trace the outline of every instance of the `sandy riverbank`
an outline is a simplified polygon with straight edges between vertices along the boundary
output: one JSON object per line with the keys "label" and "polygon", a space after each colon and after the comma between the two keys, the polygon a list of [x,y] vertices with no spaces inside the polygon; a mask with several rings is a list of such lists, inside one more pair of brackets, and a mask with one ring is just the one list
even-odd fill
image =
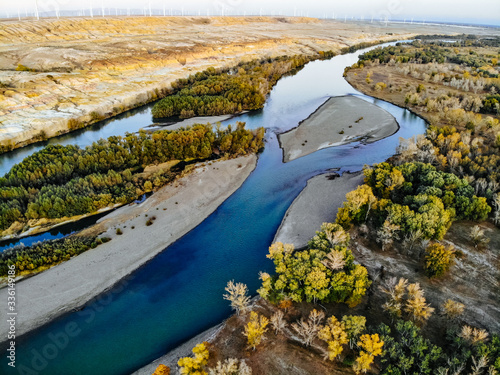
{"label": "sandy riverbank", "polygon": [[[20,335],[34,329],[67,312],[80,307],[94,297],[108,289],[202,222],[209,215],[226,199],[239,188],[255,167],[258,158],[254,155],[234,159],[202,164],[185,176],[162,188],[141,204],[122,207],[100,220],[94,230],[105,231],[104,236],[111,237],[112,240],[35,276],[21,281],[16,286],[16,309],[23,312],[17,316],[16,332]],[[5,338],[7,333],[7,322],[3,320],[0,324],[0,336]],[[7,301],[7,288],[0,290],[0,300]],[[146,221],[153,216],[157,217],[152,225],[146,227]],[[115,230],[119,227],[123,230],[123,235],[117,235]],[[1,307],[4,314],[7,306]]]}
{"label": "sandy riverbank", "polygon": [[312,114],[295,128],[279,135],[280,144],[283,149],[283,161],[287,162],[312,153],[320,149],[349,143],[355,141],[363,140],[364,142],[371,143],[393,134],[400,128],[396,120],[390,113],[373,104],[369,103],[362,99],[352,96],[331,97]]}
{"label": "sandy riverbank", "polygon": [[[223,122],[241,114],[242,113],[233,114],[214,116],[200,116],[182,120],[178,122],[172,123],[160,123],[152,124],[146,128],[153,131],[158,130],[175,130],[180,128],[192,126],[196,124],[209,124],[214,125],[219,122]],[[245,111],[241,113],[248,112]]]}
{"label": "sandy riverbank", "polygon": [[304,189],[294,201],[287,211],[277,232],[273,242],[280,242],[293,244],[297,248],[303,248],[319,229],[322,223],[335,221],[338,209],[340,208],[345,200],[345,195],[352,190],[363,183],[363,176],[362,172],[350,173],[345,172],[341,177],[336,177],[337,173],[329,173],[316,176],[307,181],[307,185]]}

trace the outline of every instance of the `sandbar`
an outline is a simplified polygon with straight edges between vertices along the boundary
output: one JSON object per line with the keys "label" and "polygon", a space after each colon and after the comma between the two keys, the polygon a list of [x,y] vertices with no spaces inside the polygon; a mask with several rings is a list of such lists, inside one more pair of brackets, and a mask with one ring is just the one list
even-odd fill
{"label": "sandbar", "polygon": [[354,96],[331,97],[312,114],[295,128],[279,135],[280,144],[283,149],[283,161],[287,162],[312,153],[320,149],[350,143],[356,141],[362,141],[368,143],[374,142],[393,134],[400,128],[396,119],[388,112],[375,105]]}

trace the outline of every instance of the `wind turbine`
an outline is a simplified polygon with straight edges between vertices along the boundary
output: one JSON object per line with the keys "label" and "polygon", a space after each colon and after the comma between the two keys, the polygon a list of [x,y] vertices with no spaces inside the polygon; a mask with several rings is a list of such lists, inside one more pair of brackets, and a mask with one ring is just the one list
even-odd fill
{"label": "wind turbine", "polygon": [[37,20],[39,20],[38,4],[37,0],[35,0],[35,15]]}

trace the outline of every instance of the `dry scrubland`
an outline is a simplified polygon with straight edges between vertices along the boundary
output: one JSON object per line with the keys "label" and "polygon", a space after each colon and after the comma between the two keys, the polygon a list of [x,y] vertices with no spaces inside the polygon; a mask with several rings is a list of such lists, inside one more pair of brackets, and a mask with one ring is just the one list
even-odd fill
{"label": "dry scrubland", "polygon": [[[211,66],[218,67],[232,65],[242,60],[289,54],[314,54],[319,51],[332,50],[338,52],[341,48],[359,43],[410,37],[420,33],[445,33],[464,32],[460,28],[440,26],[403,25],[397,24],[387,26],[376,23],[322,21],[307,18],[231,17],[118,17],[99,19],[74,18],[68,19],[46,19],[39,21],[4,21],[0,23],[0,147],[16,147],[80,127],[156,99],[175,80]],[[477,33],[484,33],[482,29],[473,30]]]}

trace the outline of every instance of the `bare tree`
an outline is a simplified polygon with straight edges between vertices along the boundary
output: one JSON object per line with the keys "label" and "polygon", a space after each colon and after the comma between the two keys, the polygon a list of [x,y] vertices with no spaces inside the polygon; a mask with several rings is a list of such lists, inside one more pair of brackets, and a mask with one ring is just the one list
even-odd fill
{"label": "bare tree", "polygon": [[469,233],[469,237],[476,249],[482,249],[486,247],[490,240],[490,239],[485,236],[484,231],[485,230],[481,229],[478,225],[474,225],[476,226],[472,227]]}
{"label": "bare tree", "polygon": [[270,321],[271,324],[275,331],[276,335],[281,332],[286,328],[286,322],[284,319],[284,314],[282,310],[279,310],[271,316]]}
{"label": "bare tree", "polygon": [[332,250],[328,255],[327,253],[326,259],[322,260],[322,262],[325,266],[333,271],[335,271],[343,268],[345,264],[344,255],[341,251]]}
{"label": "bare tree", "polygon": [[298,335],[301,342],[306,346],[310,346],[313,341],[316,337],[321,327],[321,323],[325,316],[324,312],[313,309],[310,313],[307,321],[302,318],[298,322],[290,324]]}
{"label": "bare tree", "polygon": [[385,220],[384,224],[383,225],[377,232],[377,242],[381,243],[382,247],[382,250],[385,251],[393,242],[393,240],[397,238],[396,235],[396,231],[400,229],[400,227],[391,223],[390,220]]}
{"label": "bare tree", "polygon": [[253,370],[249,367],[244,360],[240,360],[233,358],[227,358],[224,362],[218,361],[217,366],[213,368],[208,369],[208,375],[231,375],[235,374],[242,375],[251,375]]}
{"label": "bare tree", "polygon": [[243,313],[247,312],[250,300],[250,297],[247,295],[248,289],[246,285],[242,283],[235,283],[231,279],[228,283],[225,289],[228,293],[223,295],[224,299],[225,299],[231,302],[231,307],[236,310],[237,314]]}
{"label": "bare tree", "polygon": [[496,225],[500,224],[500,193],[499,193],[494,196],[493,203],[494,209],[493,220]]}

